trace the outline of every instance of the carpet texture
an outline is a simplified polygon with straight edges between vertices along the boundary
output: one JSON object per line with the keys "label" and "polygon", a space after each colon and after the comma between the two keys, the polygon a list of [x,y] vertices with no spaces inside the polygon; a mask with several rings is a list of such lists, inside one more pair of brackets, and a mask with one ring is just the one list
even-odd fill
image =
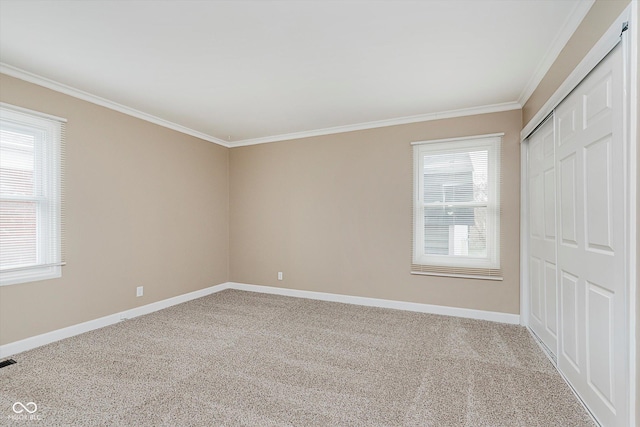
{"label": "carpet texture", "polygon": [[[0,369],[0,425],[79,426],[358,426],[593,426],[590,418],[524,328],[490,322],[229,290],[12,356],[19,363]],[[36,420],[16,419],[12,406],[16,402],[37,404]]]}

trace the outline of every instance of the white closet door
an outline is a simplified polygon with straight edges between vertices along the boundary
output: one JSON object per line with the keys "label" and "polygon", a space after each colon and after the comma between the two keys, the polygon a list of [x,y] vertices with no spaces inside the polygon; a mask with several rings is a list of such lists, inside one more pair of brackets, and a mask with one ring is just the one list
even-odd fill
{"label": "white closet door", "polygon": [[626,426],[628,422],[625,391],[627,387],[625,356],[628,352],[626,344],[625,269],[624,229],[625,219],[624,182],[623,94],[622,53],[618,45],[555,110],[556,146],[556,174],[558,233],[557,251],[560,310],[558,366],[603,426]]}
{"label": "white closet door", "polygon": [[554,129],[552,118],[539,128],[528,140],[528,150],[529,224],[529,304],[530,320],[529,325],[534,332],[553,354],[557,355],[557,339],[558,329],[557,312],[556,249],[555,195]]}

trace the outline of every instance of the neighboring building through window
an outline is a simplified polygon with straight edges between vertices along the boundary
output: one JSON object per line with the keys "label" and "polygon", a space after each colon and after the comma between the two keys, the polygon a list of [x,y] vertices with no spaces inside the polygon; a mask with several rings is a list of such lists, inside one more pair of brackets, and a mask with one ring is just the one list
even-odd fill
{"label": "neighboring building through window", "polygon": [[412,273],[497,278],[501,278],[500,263],[500,156],[501,134],[414,143],[414,235]]}
{"label": "neighboring building through window", "polygon": [[60,277],[62,263],[62,164],[64,120],[43,114],[2,104],[0,108],[0,285],[6,285]]}

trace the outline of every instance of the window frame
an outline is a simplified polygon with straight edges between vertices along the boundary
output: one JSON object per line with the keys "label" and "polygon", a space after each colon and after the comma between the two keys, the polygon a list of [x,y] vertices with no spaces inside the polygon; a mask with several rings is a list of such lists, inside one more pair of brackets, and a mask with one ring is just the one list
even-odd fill
{"label": "window frame", "polygon": [[65,119],[6,104],[0,102],[0,127],[33,135],[36,140],[34,150],[34,175],[36,194],[29,196],[0,194],[0,202],[23,201],[32,201],[36,206],[36,260],[34,264],[9,267],[0,270],[0,286],[58,278],[62,276],[63,254],[63,246],[62,225],[63,221],[62,180],[64,141],[64,129]]}
{"label": "window frame", "polygon": [[[495,270],[501,270],[500,247],[501,242],[500,223],[501,145],[503,133],[416,142],[412,143],[414,169],[413,176],[414,184],[413,205],[414,209],[413,222],[413,239],[412,262],[413,266],[442,267],[436,275],[455,276],[484,276],[481,270],[487,270],[487,276],[493,275]],[[424,201],[424,159],[426,155],[436,155],[460,153],[465,153],[483,150],[488,151],[487,162],[487,202],[460,202],[448,203],[442,202],[428,203]],[[425,250],[425,223],[424,212],[426,207],[437,207],[447,205],[456,205],[462,207],[487,207],[486,242],[487,256],[482,258],[457,255],[441,255],[427,254]],[[421,274],[432,274],[427,271],[411,272]],[[464,272],[465,268],[472,271]]]}

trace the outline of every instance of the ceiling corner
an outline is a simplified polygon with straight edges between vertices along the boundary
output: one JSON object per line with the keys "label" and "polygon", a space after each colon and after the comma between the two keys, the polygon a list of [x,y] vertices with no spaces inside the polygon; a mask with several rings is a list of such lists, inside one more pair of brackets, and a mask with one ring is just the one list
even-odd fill
{"label": "ceiling corner", "polygon": [[576,4],[573,10],[567,18],[551,45],[545,54],[519,96],[517,102],[524,106],[528,100],[545,76],[566,44],[570,39],[595,2],[595,0],[583,0]]}
{"label": "ceiling corner", "polygon": [[43,87],[113,110],[167,128],[210,142],[229,148],[230,144],[223,140],[215,137],[140,111],[109,100],[55,81],[18,68],[5,63],[0,62],[0,73]]}

